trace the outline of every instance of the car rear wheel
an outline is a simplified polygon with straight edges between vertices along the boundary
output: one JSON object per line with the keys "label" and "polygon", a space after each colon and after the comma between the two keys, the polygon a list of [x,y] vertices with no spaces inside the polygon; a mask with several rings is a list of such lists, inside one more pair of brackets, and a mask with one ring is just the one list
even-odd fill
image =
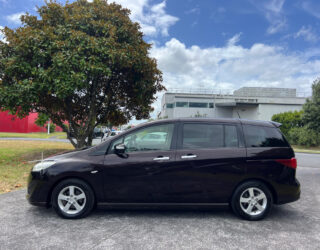
{"label": "car rear wheel", "polygon": [[94,194],[90,186],[86,183],[80,180],[76,179],[66,179],[58,184],[54,189],[52,195],[52,205],[58,215],[64,218],[71,219],[75,219],[82,218],[88,215],[92,210],[94,206]]}
{"label": "car rear wheel", "polygon": [[240,185],[235,191],[232,198],[231,202],[231,206],[234,212],[241,217],[248,220],[260,220],[266,217],[270,211],[273,203],[272,195],[270,191],[266,185],[261,182],[257,181],[249,181]]}

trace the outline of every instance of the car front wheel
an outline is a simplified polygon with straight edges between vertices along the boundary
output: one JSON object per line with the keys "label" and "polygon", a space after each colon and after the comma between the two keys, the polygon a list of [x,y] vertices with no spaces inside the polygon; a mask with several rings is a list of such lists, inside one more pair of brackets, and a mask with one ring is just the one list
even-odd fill
{"label": "car front wheel", "polygon": [[232,198],[231,205],[234,212],[241,217],[248,220],[260,220],[266,217],[270,211],[273,203],[272,195],[270,191],[266,185],[261,182],[257,181],[249,181],[240,185],[235,191]]}
{"label": "car front wheel", "polygon": [[68,179],[59,183],[54,189],[52,195],[52,205],[58,215],[64,218],[71,219],[75,219],[82,218],[88,215],[92,210],[94,206],[94,194],[90,186],[86,183],[80,180],[76,179]]}

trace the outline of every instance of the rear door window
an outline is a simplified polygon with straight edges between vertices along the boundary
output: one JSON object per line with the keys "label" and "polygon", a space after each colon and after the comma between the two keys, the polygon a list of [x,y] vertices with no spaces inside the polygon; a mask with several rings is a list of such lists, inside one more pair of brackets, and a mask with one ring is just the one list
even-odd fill
{"label": "rear door window", "polygon": [[245,125],[243,126],[245,139],[247,147],[286,147],[290,146],[288,144],[281,133],[277,128],[273,127],[267,127],[251,125]]}
{"label": "rear door window", "polygon": [[238,140],[237,127],[233,125],[213,124],[193,123],[183,125],[182,146],[183,149],[196,148],[212,148],[233,147],[238,147],[239,143]]}
{"label": "rear door window", "polygon": [[228,147],[238,147],[239,145],[237,130],[237,127],[233,125],[225,125],[225,146]]}

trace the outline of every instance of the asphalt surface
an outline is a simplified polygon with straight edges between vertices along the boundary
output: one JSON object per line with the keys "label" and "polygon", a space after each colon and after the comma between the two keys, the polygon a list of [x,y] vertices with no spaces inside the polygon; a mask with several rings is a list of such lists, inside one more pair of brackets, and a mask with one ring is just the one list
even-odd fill
{"label": "asphalt surface", "polygon": [[0,195],[0,249],[122,249],[262,249],[320,249],[320,155],[304,154],[297,154],[299,167],[297,174],[302,186],[302,195],[300,201],[280,206],[275,206],[267,219],[257,222],[244,221],[236,217],[226,208],[219,208],[208,211],[118,211],[96,210],[87,218],[79,220],[64,220],[58,217],[52,209],[40,208],[29,205],[25,199],[25,190],[18,191]]}

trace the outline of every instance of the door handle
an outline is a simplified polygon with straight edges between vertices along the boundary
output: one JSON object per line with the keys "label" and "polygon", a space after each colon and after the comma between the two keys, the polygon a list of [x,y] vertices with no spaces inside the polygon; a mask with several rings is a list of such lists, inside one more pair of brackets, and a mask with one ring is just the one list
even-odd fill
{"label": "door handle", "polygon": [[181,159],[188,159],[195,158],[198,156],[196,155],[193,154],[189,155],[183,155],[182,154]]}
{"label": "door handle", "polygon": [[162,157],[157,157],[152,160],[158,161],[163,160],[168,160],[171,158],[169,157],[164,157],[160,156]]}

